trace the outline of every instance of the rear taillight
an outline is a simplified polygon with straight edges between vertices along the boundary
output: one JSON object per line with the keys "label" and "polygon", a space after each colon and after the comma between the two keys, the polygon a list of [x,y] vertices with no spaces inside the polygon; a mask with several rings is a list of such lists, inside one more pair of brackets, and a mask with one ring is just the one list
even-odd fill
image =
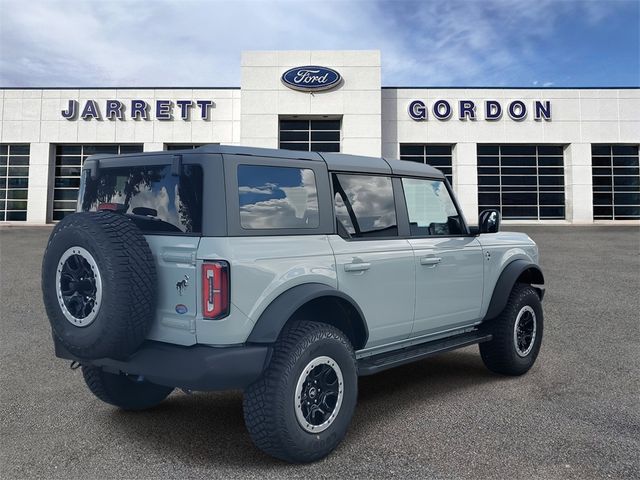
{"label": "rear taillight", "polygon": [[212,261],[206,262],[202,265],[202,291],[203,317],[206,319],[219,319],[229,315],[229,294],[230,290],[229,265],[226,261]]}

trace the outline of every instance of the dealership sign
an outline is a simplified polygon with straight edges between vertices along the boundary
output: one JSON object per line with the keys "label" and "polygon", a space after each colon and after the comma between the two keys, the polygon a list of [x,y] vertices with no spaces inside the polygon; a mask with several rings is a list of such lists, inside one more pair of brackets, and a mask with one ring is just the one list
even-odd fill
{"label": "dealership sign", "polygon": [[[409,115],[413,120],[420,121],[427,120],[430,112],[436,120],[448,120],[455,114],[459,120],[476,120],[480,117],[489,121],[499,120],[505,112],[512,120],[519,121],[525,120],[530,113],[536,121],[544,120],[551,121],[551,102],[547,100],[542,101],[536,100],[529,104],[519,100],[514,100],[504,105],[495,100],[487,100],[478,105],[473,100],[462,100],[455,102],[440,99],[435,101],[429,106],[422,100],[414,100],[409,103],[408,108]],[[479,112],[480,108],[484,111]]]}
{"label": "dealership sign", "polygon": [[341,75],[336,71],[329,68],[318,66],[302,66],[287,70],[281,77],[282,82],[288,87],[295,90],[310,92],[328,90],[338,86],[342,80]]}
{"label": "dealership sign", "polygon": [[157,100],[151,103],[144,100],[136,99],[125,102],[109,99],[100,103],[95,100],[85,100],[82,105],[76,100],[69,100],[67,109],[61,111],[61,116],[68,120],[76,120],[80,117],[84,120],[101,120],[105,119],[114,120],[125,120],[126,116],[135,120],[150,120],[154,118],[158,120],[174,120],[174,114],[186,121],[190,120],[192,111],[196,111],[203,120],[209,119],[211,109],[216,104],[211,100]]}

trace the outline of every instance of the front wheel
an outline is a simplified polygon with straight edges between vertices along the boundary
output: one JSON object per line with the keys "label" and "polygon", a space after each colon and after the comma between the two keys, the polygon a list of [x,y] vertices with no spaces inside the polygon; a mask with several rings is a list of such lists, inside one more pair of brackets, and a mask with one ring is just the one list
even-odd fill
{"label": "front wheel", "polygon": [[90,366],[82,366],[83,377],[90,391],[98,398],[104,402],[126,410],[142,410],[154,407],[164,400],[173,390],[173,388],[137,380],[127,375],[108,373],[98,367]]}
{"label": "front wheel", "polygon": [[325,457],[338,445],[345,435],[355,408],[357,397],[357,369],[353,348],[344,334],[334,327],[322,323],[299,321],[285,329],[276,343],[271,361],[261,377],[245,391],[243,404],[245,421],[251,437],[256,446],[268,454],[292,463],[311,462]]}
{"label": "front wheel", "polygon": [[518,284],[513,288],[506,306],[499,316],[491,320],[483,328],[494,336],[491,341],[479,344],[481,356],[486,367],[493,372],[505,375],[521,375],[527,372],[534,364],[540,349],[543,332],[543,313],[540,298],[535,289],[529,285]]}

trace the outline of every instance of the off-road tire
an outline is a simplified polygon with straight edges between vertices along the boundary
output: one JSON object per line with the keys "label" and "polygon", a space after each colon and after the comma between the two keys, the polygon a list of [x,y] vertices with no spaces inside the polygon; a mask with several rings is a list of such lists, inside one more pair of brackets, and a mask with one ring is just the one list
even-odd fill
{"label": "off-road tire", "polygon": [[[479,347],[482,359],[486,367],[493,372],[504,375],[516,376],[524,374],[533,366],[539,353],[543,334],[543,313],[540,298],[536,290],[528,284],[516,284],[511,292],[506,306],[499,316],[489,321],[480,328],[493,335],[493,339],[488,342],[479,343]],[[517,352],[514,342],[514,330],[517,317],[520,311],[527,306],[532,308],[535,313],[536,332],[532,348],[526,356],[520,356]]]}
{"label": "off-road tire", "polygon": [[151,408],[159,404],[172,392],[173,388],[138,380],[123,374],[116,374],[105,372],[101,368],[93,366],[82,366],[83,377],[89,389],[96,397],[104,402],[125,410],[137,411]]}
{"label": "off-road tire", "polygon": [[[146,337],[154,319],[156,302],[156,271],[152,253],[141,231],[125,216],[109,212],[84,212],[70,215],[59,222],[52,232],[44,255],[42,271],[42,287],[44,304],[55,338],[72,354],[80,359],[113,358],[123,359],[136,350]],[[102,281],[100,306],[93,321],[85,326],[77,326],[67,319],[58,300],[58,292],[56,272],[62,256],[70,247],[80,247],[89,252],[95,261]]]}
{"label": "off-road tire", "polygon": [[[357,400],[357,367],[353,347],[343,332],[327,324],[305,321],[300,321],[286,327],[275,344],[273,354],[268,366],[260,378],[246,389],[243,402],[245,423],[255,445],[265,453],[288,462],[301,463],[316,461],[326,456],[338,445],[345,435],[351,420]],[[343,376],[344,391],[341,405],[333,422],[324,431],[313,433],[304,430],[296,417],[296,386],[308,362],[322,356],[329,356],[337,363]]]}

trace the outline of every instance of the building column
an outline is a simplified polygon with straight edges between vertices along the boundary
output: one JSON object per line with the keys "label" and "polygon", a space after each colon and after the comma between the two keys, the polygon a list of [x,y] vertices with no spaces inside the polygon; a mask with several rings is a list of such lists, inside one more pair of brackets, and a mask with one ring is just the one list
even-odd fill
{"label": "building column", "polygon": [[452,161],[453,187],[457,197],[459,204],[468,223],[473,225],[477,225],[478,211],[478,192],[477,169],[477,143],[457,143],[453,150]]}
{"label": "building column", "polygon": [[54,157],[53,146],[49,143],[31,143],[29,157],[29,177],[27,207],[27,222],[33,224],[46,224],[48,219],[48,204],[50,188],[53,188],[55,170],[52,166],[54,162]]}
{"label": "building column", "polygon": [[572,223],[580,224],[593,223],[592,167],[591,164],[591,144],[587,143],[572,143],[567,146],[565,152],[565,179],[566,219]]}
{"label": "building column", "polygon": [[143,151],[146,152],[163,151],[164,149],[164,143],[152,142],[148,142],[150,143],[144,143],[143,146]]}

